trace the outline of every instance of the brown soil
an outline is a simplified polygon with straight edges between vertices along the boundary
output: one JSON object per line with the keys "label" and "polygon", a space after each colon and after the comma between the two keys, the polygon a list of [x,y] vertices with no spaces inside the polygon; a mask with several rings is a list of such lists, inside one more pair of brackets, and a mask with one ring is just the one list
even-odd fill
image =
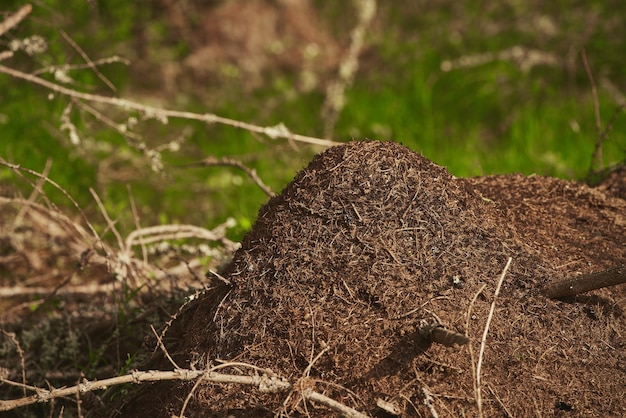
{"label": "brown soil", "polygon": [[[311,388],[357,410],[375,416],[392,416],[376,405],[379,399],[393,403],[407,416],[476,416],[475,372],[482,334],[497,283],[509,256],[514,260],[505,278],[488,334],[482,366],[482,405],[484,416],[626,416],[623,394],[626,386],[626,289],[623,285],[599,290],[564,301],[549,300],[538,291],[546,282],[610,268],[626,261],[626,202],[610,189],[592,188],[575,182],[537,176],[508,175],[461,179],[396,143],[356,142],[326,150],[315,158],[284,191],[261,209],[258,220],[224,274],[233,286],[224,285],[202,295],[179,315],[166,334],[165,344],[179,366],[201,368],[231,359],[268,369],[302,388]],[[195,389],[185,416],[274,416],[278,411],[292,416],[336,416],[336,412],[304,400],[296,393],[264,394],[250,387],[202,384]],[[169,416],[178,413],[193,384],[162,382],[142,387],[124,407],[124,416]],[[449,347],[429,342],[425,325],[439,322],[452,331],[471,337],[468,345]],[[156,357],[149,366],[171,369],[169,361]],[[250,369],[222,369],[234,374],[251,374]]]}

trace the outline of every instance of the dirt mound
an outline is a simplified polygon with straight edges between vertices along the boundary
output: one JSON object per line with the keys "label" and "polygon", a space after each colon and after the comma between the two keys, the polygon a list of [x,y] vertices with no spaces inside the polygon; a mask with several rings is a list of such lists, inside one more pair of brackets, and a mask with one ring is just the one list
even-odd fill
{"label": "dirt mound", "polygon": [[[293,392],[268,394],[247,387],[203,384],[195,388],[185,415],[273,416],[280,411],[288,415],[335,416],[329,408],[303,400],[302,393],[309,388],[366,414],[386,417],[393,408],[407,416],[476,415],[476,366],[481,338],[497,282],[509,256],[514,260],[506,276],[489,333],[482,366],[482,407],[486,416],[578,415],[616,416],[626,414],[622,391],[626,383],[626,354],[623,288],[606,289],[565,302],[548,300],[538,290],[549,280],[604,269],[626,259],[626,202],[576,183],[539,177],[505,176],[458,180],[441,167],[395,143],[357,142],[330,149],[317,156],[284,191],[261,209],[257,222],[223,276],[230,282],[200,296],[181,313],[167,333],[165,343],[176,362],[182,367],[201,368],[227,361],[250,364],[272,372],[293,383]],[[178,413],[193,384],[160,383],[142,389],[126,407],[126,415],[168,416]],[[461,347],[432,344],[432,328],[444,326],[449,332],[448,343],[470,341]],[[172,367],[166,360],[155,360],[151,367]],[[232,374],[252,374],[251,370],[240,365]]]}

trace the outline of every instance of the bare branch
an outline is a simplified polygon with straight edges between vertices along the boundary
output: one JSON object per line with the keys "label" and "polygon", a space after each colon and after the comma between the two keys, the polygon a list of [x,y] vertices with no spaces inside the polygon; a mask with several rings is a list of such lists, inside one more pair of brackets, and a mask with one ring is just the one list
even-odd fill
{"label": "bare branch", "polygon": [[88,295],[101,294],[99,293],[109,294],[116,290],[116,283],[111,283],[99,284],[95,283],[79,285],[67,285],[67,283],[63,288],[53,287],[28,287],[16,285],[0,287],[0,298],[8,298],[24,296],[49,295],[53,294],[57,295],[72,294],[77,295],[81,294]]}
{"label": "bare branch", "polygon": [[113,92],[117,92],[117,88],[99,71],[97,67],[94,63],[79,45],[74,42],[72,38],[68,36],[64,30],[59,30],[62,36],[81,56],[85,61],[89,67]]}
{"label": "bare branch", "polygon": [[476,368],[476,399],[479,415],[481,418],[482,416],[481,379],[481,370],[484,352],[488,333],[491,321],[494,313],[496,301],[499,295],[502,284],[510,266],[512,259],[513,258],[509,257],[506,265],[502,272],[498,282],[485,326],[481,341],[481,343],[478,360]]}
{"label": "bare branch", "polygon": [[349,418],[368,418],[368,416],[356,410],[334,400],[326,396],[314,391],[310,389],[306,389],[303,393],[304,398],[310,401],[316,402],[326,406],[336,411]]}
{"label": "bare branch", "polygon": [[98,95],[76,91],[35,76],[1,65],[0,72],[41,86],[63,95],[77,99],[119,107],[128,110],[136,110],[149,116],[158,118],[164,122],[169,118],[176,118],[200,121],[209,124],[218,123],[265,135],[271,139],[287,139],[326,147],[338,145],[340,143],[329,140],[306,136],[292,133],[283,123],[269,127],[264,127],[223,117],[209,113],[203,114],[181,111],[163,109],[141,104],[124,99]]}
{"label": "bare branch", "polygon": [[17,172],[25,172],[35,176],[40,179],[42,179],[53,186],[63,194],[74,206],[79,212],[84,221],[96,240],[100,243],[102,242],[99,236],[78,204],[71,196],[68,192],[57,183],[53,180],[33,170],[26,168],[22,167],[19,165],[9,163],[4,160],[0,157],[0,164],[9,168]]}
{"label": "bare branch", "polygon": [[[58,71],[67,72],[65,71],[85,69],[91,68],[89,64],[62,64],[60,65],[54,65],[46,67],[41,68],[32,72],[31,75],[37,75],[45,73],[55,73]],[[115,63],[121,63],[125,65],[130,65],[130,61],[128,59],[115,55],[112,56],[91,61],[92,65],[100,66]]]}
{"label": "bare branch", "polygon": [[522,72],[528,72],[537,65],[553,66],[560,65],[558,57],[554,54],[535,49],[531,49],[518,45],[506,49],[495,52],[488,52],[469,55],[465,55],[453,60],[445,60],[441,62],[440,69],[444,72],[466,68],[472,68],[496,61],[503,61],[516,63]]}
{"label": "bare branch", "polygon": [[[0,411],[8,411],[20,407],[37,403],[46,402],[56,398],[74,395],[76,392],[83,393],[105,389],[111,386],[129,383],[139,384],[145,382],[180,380],[184,381],[193,380],[202,377],[206,381],[216,383],[231,383],[256,386],[260,392],[276,392],[285,391],[291,389],[291,384],[275,377],[261,376],[245,376],[221,374],[203,370],[194,370],[181,369],[172,371],[134,371],[129,374],[112,378],[95,381],[89,381],[85,379],[77,386],[49,390],[29,387],[27,388],[36,390],[36,394],[28,397],[11,400],[0,400]],[[9,384],[15,383],[1,377],[0,382]]]}
{"label": "bare branch", "polygon": [[[78,101],[76,103],[84,110],[101,122],[115,130],[122,135],[127,138],[127,143],[134,148],[145,153],[146,149],[144,142],[143,138],[139,135],[132,132],[128,131],[127,127],[121,125],[110,119],[100,112],[92,107],[82,102]],[[143,146],[138,145],[140,144],[144,144]]]}
{"label": "bare branch", "polygon": [[10,58],[14,55],[13,51],[4,51],[0,52],[0,61],[2,61],[6,59]]}
{"label": "bare branch", "polygon": [[240,161],[230,158],[225,157],[219,159],[213,156],[210,156],[199,163],[191,165],[213,166],[225,166],[234,167],[239,169],[245,172],[252,181],[254,181],[261,190],[270,197],[276,196],[275,192],[271,191],[273,190],[263,182],[256,172],[256,170],[248,167]]}
{"label": "bare branch", "polygon": [[157,339],[158,344],[164,354],[173,366],[174,366],[175,370],[179,370],[180,368],[170,355],[163,342],[161,337],[156,331],[153,325],[151,324],[150,323],[150,327],[153,333]]}
{"label": "bare branch", "polygon": [[0,22],[0,36],[4,34],[19,24],[27,15],[31,13],[32,7],[29,3],[23,6],[15,13],[6,18],[4,21]]}
{"label": "bare branch", "polygon": [[108,226],[111,230],[116,238],[121,251],[126,253],[125,243],[121,235],[115,226],[115,223],[109,216],[104,205],[96,191],[92,188],[89,189],[101,212],[106,221]]}

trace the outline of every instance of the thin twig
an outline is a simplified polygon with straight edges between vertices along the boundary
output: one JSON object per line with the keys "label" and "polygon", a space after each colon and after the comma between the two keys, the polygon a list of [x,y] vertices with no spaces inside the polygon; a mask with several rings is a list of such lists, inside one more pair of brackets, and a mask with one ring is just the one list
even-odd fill
{"label": "thin twig", "polygon": [[2,61],[9,58],[13,57],[14,53],[13,51],[4,51],[0,52],[0,61]]}
{"label": "thin twig", "polygon": [[[35,202],[39,195],[43,194],[43,186],[50,172],[52,165],[52,160],[48,158],[46,161],[44,168],[42,172],[42,177],[38,179],[32,192],[26,202]],[[16,216],[14,221],[16,225],[20,225],[25,214],[29,209],[29,205],[27,204],[22,206]]]}
{"label": "thin twig", "polygon": [[16,337],[15,333],[11,332],[11,334],[3,329],[2,332],[13,344],[20,358],[20,362],[22,378],[22,382],[24,386],[22,387],[24,396],[27,396],[26,372],[25,365],[25,358],[23,349],[22,349],[18,339]]}
{"label": "thin twig", "polygon": [[481,341],[479,356],[476,368],[476,401],[478,407],[479,417],[482,417],[481,379],[481,370],[486,341],[490,325],[495,309],[495,305],[503,282],[512,260],[509,256],[506,266],[502,272],[498,282],[485,326]]}
{"label": "thin twig", "polygon": [[153,325],[151,324],[150,323],[150,327],[153,333],[157,339],[158,344],[164,354],[173,366],[174,366],[175,370],[177,370],[181,369],[173,359],[170,355],[163,342],[161,337],[156,331]]}
{"label": "thin twig", "polygon": [[600,108],[598,94],[592,71],[589,65],[585,49],[582,49],[582,58],[583,64],[591,85],[591,91],[592,95],[597,136],[597,142],[592,157],[592,164],[591,171],[593,171],[594,160],[595,162],[597,170],[602,170],[603,166],[602,145],[603,145],[602,124],[600,112]]}
{"label": "thin twig", "polygon": [[616,107],[613,113],[609,119],[606,125],[601,133],[601,138],[604,140],[608,138],[608,135],[612,128],[614,123],[623,110],[626,109],[626,103],[622,103]]}
{"label": "thin twig", "polygon": [[330,349],[330,345],[328,345],[320,351],[309,363],[305,369],[303,373],[303,377],[309,377],[310,372],[313,366],[321,356],[325,353]]}
{"label": "thin twig", "polygon": [[60,30],[62,36],[81,56],[85,61],[89,67],[113,92],[117,92],[116,87],[99,71],[97,67],[94,63],[79,45],[75,43],[71,37],[64,31]]}
{"label": "thin twig", "polygon": [[163,109],[141,104],[124,99],[98,95],[76,91],[35,76],[1,65],[0,72],[41,86],[66,96],[97,103],[107,104],[129,110],[135,110],[152,117],[158,118],[164,122],[169,118],[176,118],[200,121],[209,124],[218,123],[265,135],[271,139],[287,139],[326,147],[340,145],[338,142],[293,133],[282,123],[269,127],[264,127],[208,113],[204,114],[189,112]]}
{"label": "thin twig", "polygon": [[[0,382],[25,388],[37,393],[34,395],[18,399],[6,400],[0,400],[0,411],[7,411],[32,404],[52,401],[57,398],[80,394],[105,389],[112,386],[131,383],[136,384],[144,382],[167,381],[182,381],[197,380],[195,387],[203,381],[221,384],[239,384],[253,386],[261,393],[276,393],[292,390],[294,386],[289,382],[272,374],[268,371],[249,364],[232,362],[219,365],[207,370],[200,370],[178,369],[171,371],[139,371],[135,370],[128,374],[116,377],[94,381],[84,379],[77,385],[70,387],[49,390],[35,387],[11,381],[0,376]],[[327,406],[347,417],[356,418],[368,418],[366,415],[348,406],[336,401],[309,388],[304,390],[303,397],[308,400]],[[238,366],[250,367],[255,370],[263,372],[263,375],[247,376],[216,373],[215,370]]]}
{"label": "thin twig", "polygon": [[75,396],[76,399],[77,413],[78,418],[84,418],[81,408],[81,393],[79,389],[80,387],[80,383],[85,377],[83,371],[82,373],[81,371],[80,376],[77,380]]}
{"label": "thin twig", "polygon": [[513,418],[514,416],[509,410],[491,386],[492,385],[487,384],[487,386],[490,391],[500,405],[502,409],[503,409],[505,413],[507,418]]}
{"label": "thin twig", "polygon": [[[472,314],[473,307],[479,295],[482,293],[486,286],[484,283],[475,294],[469,304],[466,319],[466,324],[465,331],[469,336],[470,321]],[[470,343],[468,346],[470,356],[471,366],[473,376],[473,385],[474,393],[477,393],[477,383],[474,352],[473,349],[473,345]]]}
{"label": "thin twig", "polygon": [[437,418],[439,417],[437,412],[434,406],[434,400],[430,392],[426,386],[422,386],[422,393],[424,397],[423,403],[425,404],[428,409],[430,413],[432,418]]}
{"label": "thin twig", "polygon": [[[74,395],[78,391],[82,393],[105,389],[112,386],[130,383],[138,384],[144,382],[167,381],[177,380],[186,381],[195,379],[204,375],[204,380],[215,383],[240,384],[256,386],[262,392],[271,393],[289,390],[292,385],[288,382],[275,377],[259,376],[244,376],[223,374],[198,370],[179,369],[172,371],[133,371],[132,373],[112,378],[94,381],[84,380],[78,385],[70,387],[49,390],[40,388],[32,388],[38,393],[28,397],[10,400],[0,400],[0,411],[6,411],[32,404],[51,401],[56,398]],[[0,382],[11,384],[17,384],[1,377]]]}
{"label": "thin twig", "polygon": [[[27,287],[16,285],[18,286],[4,286],[0,287],[0,298],[10,298],[27,296],[48,295],[84,295],[109,294],[116,290],[116,283],[108,283],[100,284],[96,283],[77,285],[69,285],[66,281],[66,285],[61,287],[57,286],[53,287]],[[43,303],[43,301],[38,302]]]}
{"label": "thin twig", "polygon": [[33,170],[28,169],[15,164],[8,163],[0,157],[0,165],[3,165],[17,172],[22,171],[28,173],[37,177],[52,185],[64,195],[74,206],[78,211],[95,238],[98,242],[102,243],[101,239],[78,204],[71,196],[68,192],[57,183],[53,180]]}
{"label": "thin twig", "polygon": [[332,409],[343,414],[343,416],[350,418],[368,418],[368,416],[354,409],[336,401],[326,396],[314,391],[310,389],[305,389],[303,393],[304,398],[310,401],[316,402],[331,408]]}
{"label": "thin twig", "polygon": [[269,186],[265,185],[254,169],[248,167],[240,161],[230,158],[225,157],[221,158],[217,158],[213,156],[206,158],[199,163],[191,164],[189,165],[216,166],[226,166],[238,168],[246,173],[250,179],[254,181],[261,190],[270,197],[276,196]]}
{"label": "thin twig", "polygon": [[[123,136],[127,138],[127,143],[132,147],[140,151],[145,153],[146,149],[142,136],[129,131],[121,126],[117,123],[104,115],[100,112],[94,108],[80,101],[76,101],[77,105],[98,120],[116,131]],[[136,145],[138,144],[144,144],[143,147]]]}
{"label": "thin twig", "polygon": [[[47,73],[54,73],[57,71],[64,71],[88,69],[91,66],[87,64],[64,64],[60,65],[55,65],[41,68],[36,70],[31,73],[33,75],[37,75]],[[115,55],[109,57],[91,61],[91,64],[98,66],[115,63],[121,63],[125,65],[130,65],[131,63],[128,59]]]}
{"label": "thin twig", "polygon": [[117,229],[114,221],[110,218],[106,209],[98,194],[94,189],[90,187],[89,190],[97,204],[102,214],[106,221],[108,226],[111,230],[116,238],[120,249],[123,253],[126,250],[125,243],[121,235]]}
{"label": "thin twig", "polygon": [[[129,197],[129,201],[131,206],[131,212],[132,212],[136,230],[141,229],[140,219],[136,204],[134,198],[132,191],[131,185],[127,185],[127,192]],[[147,248],[143,242],[140,244],[142,252],[142,259],[144,263],[148,262]],[[129,247],[130,248],[127,240],[127,251]]]}
{"label": "thin twig", "polygon": [[172,418],[185,418],[184,414],[187,407],[195,392],[203,381],[203,376],[199,376],[191,389],[187,395],[184,401],[180,411],[178,417],[172,416]]}

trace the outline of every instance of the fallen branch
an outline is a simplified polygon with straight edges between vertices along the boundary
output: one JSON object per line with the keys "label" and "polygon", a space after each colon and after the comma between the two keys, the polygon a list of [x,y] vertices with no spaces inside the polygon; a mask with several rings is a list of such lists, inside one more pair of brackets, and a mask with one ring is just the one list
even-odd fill
{"label": "fallen branch", "polygon": [[547,297],[553,299],[572,297],[589,291],[619,284],[626,283],[626,263],[622,265],[609,269],[598,272],[591,273],[569,278],[562,280],[550,283],[544,286],[540,291]]}
{"label": "fallen branch", "polygon": [[[294,385],[286,380],[273,375],[265,374],[261,376],[248,376],[225,374],[213,372],[215,368],[208,371],[201,370],[178,369],[171,371],[134,371],[129,374],[102,380],[92,381],[85,379],[75,386],[49,390],[30,386],[11,381],[0,376],[0,382],[15,386],[23,387],[36,392],[36,394],[24,398],[9,400],[0,400],[0,411],[7,411],[33,404],[47,402],[57,398],[70,396],[105,389],[111,386],[131,383],[136,384],[145,382],[166,381],[186,381],[198,379],[207,382],[229,384],[240,384],[254,386],[260,393],[272,393],[285,392],[293,389]],[[302,396],[309,401],[324,405],[348,417],[355,418],[366,418],[366,415],[350,407],[312,390],[308,388],[302,392]],[[216,367],[221,368],[229,366],[229,364],[224,364]]]}
{"label": "fallen branch", "polygon": [[[275,377],[261,376],[242,376],[216,373],[203,370],[194,370],[181,369],[172,371],[134,371],[129,374],[112,378],[96,381],[83,380],[80,384],[71,387],[48,390],[36,387],[36,394],[28,397],[11,400],[0,400],[0,411],[8,411],[20,407],[37,403],[46,402],[56,398],[68,396],[78,393],[85,393],[105,389],[111,386],[129,383],[139,384],[145,382],[180,380],[182,381],[193,380],[203,376],[203,380],[215,383],[235,383],[256,386],[260,392],[278,392],[287,390],[291,388],[291,384]],[[13,383],[5,379],[0,379],[0,382]]]}
{"label": "fallen branch", "polygon": [[324,405],[340,413],[344,416],[350,418],[367,418],[368,416],[358,411],[317,392],[310,389],[306,389],[303,393],[303,397],[308,400],[314,402]]}

